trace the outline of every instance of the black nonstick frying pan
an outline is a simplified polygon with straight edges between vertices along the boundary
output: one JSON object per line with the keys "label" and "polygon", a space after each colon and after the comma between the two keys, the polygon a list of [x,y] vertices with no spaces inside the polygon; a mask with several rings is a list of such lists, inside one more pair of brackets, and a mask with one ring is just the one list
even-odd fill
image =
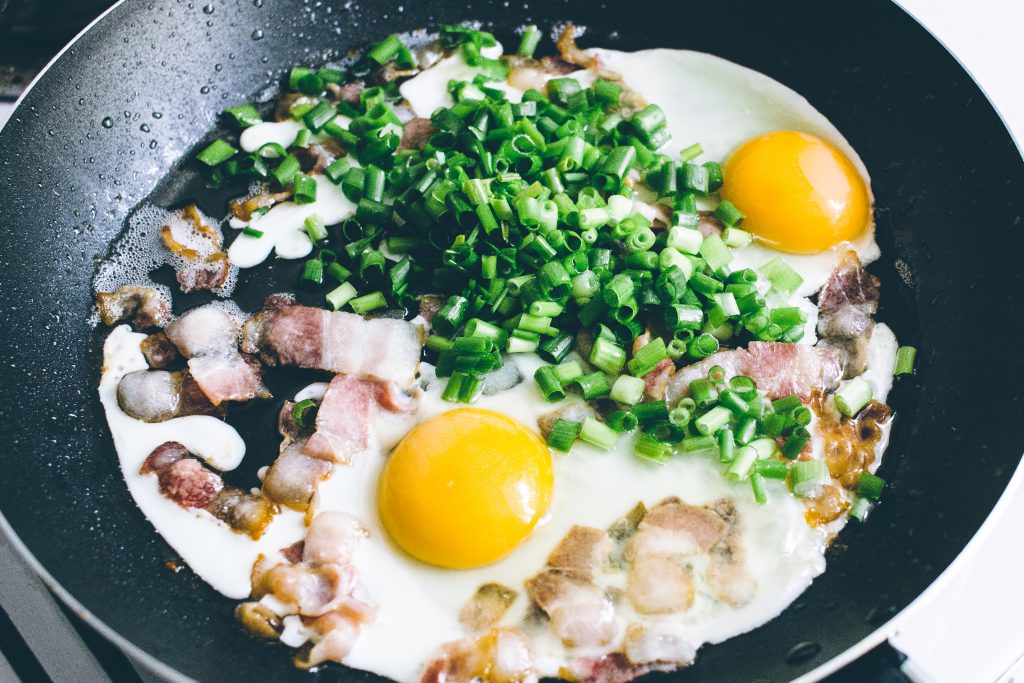
{"label": "black nonstick frying pan", "polygon": [[[897,422],[881,473],[891,484],[867,524],[847,527],[828,554],[829,569],[782,616],[750,633],[702,651],[694,667],[673,675],[682,681],[788,679],[815,668],[862,640],[918,596],[956,557],[993,507],[1024,451],[1024,370],[1018,340],[1010,337],[1024,311],[1024,163],[996,112],[953,57],[905,13],[890,2],[817,3],[555,0],[435,0],[424,2],[261,0],[125,1],[95,23],[40,77],[0,136],[0,511],[55,587],[121,645],[143,651],[190,677],[203,680],[364,680],[374,676],[331,666],[314,675],[292,669],[288,651],[248,638],[232,619],[233,604],[189,573],[164,566],[176,557],[136,509],[122,480],[96,395],[102,333],[89,325],[92,274],[135,205],[148,198],[165,207],[196,198],[207,212],[223,216],[225,196],[205,192],[188,153],[213,131],[222,108],[251,101],[295,63],[320,63],[397,31],[475,19],[507,40],[525,22],[547,27],[567,19],[589,28],[581,43],[627,49],[663,46],[709,51],[763,72],[802,93],[844,133],[872,173],[882,260],[872,268],[884,280],[881,318],[892,325],[901,341],[919,346],[919,372],[893,391]],[[291,277],[290,264],[268,265],[239,288],[243,306],[254,308],[269,282]],[[251,471],[273,452],[272,426],[243,428],[247,440],[272,442],[246,456]]]}

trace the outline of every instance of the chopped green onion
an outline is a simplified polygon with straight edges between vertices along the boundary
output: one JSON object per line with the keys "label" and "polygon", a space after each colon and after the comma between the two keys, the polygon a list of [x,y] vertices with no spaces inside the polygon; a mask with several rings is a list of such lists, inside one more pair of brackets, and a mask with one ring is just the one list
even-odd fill
{"label": "chopped green onion", "polygon": [[647,460],[661,464],[665,462],[671,457],[673,450],[669,444],[661,442],[646,434],[642,434],[634,443],[634,452],[637,456]]}
{"label": "chopped green onion", "polygon": [[301,427],[308,427],[312,424],[307,420],[314,415],[318,407],[316,402],[311,399],[305,399],[294,404],[292,410],[292,419]]}
{"label": "chopped green onion", "polygon": [[565,392],[553,366],[546,365],[540,367],[535,371],[534,378],[538,386],[545,401],[550,402],[562,401],[565,397]]}
{"label": "chopped green onion", "polygon": [[264,231],[254,228],[248,226],[243,229],[242,234],[248,237],[256,238],[260,238],[264,235]]}
{"label": "chopped green onion", "polygon": [[729,200],[722,200],[715,211],[715,215],[723,224],[727,229],[736,227],[744,220],[744,214],[738,209]]}
{"label": "chopped green onion", "polygon": [[645,425],[668,420],[668,411],[665,401],[661,400],[634,404],[630,410],[635,414],[641,424]]}
{"label": "chopped green onion", "polygon": [[885,480],[867,471],[863,471],[860,476],[856,490],[858,496],[874,501],[879,500],[885,484]]}
{"label": "chopped green onion", "polygon": [[244,129],[262,122],[262,120],[258,112],[253,106],[247,104],[226,109],[223,113],[227,116],[238,126]]}
{"label": "chopped green onion", "polygon": [[349,301],[350,306],[352,307],[353,311],[359,314],[363,314],[386,306],[387,302],[381,291],[377,291],[355,298]]}
{"label": "chopped green onion", "polygon": [[615,374],[621,371],[626,361],[626,352],[622,347],[600,336],[594,343],[589,358],[589,362],[596,367],[610,374]]}
{"label": "chopped green onion", "polygon": [[567,361],[555,366],[555,374],[562,386],[566,386],[575,381],[584,375],[582,367],[578,361]]}
{"label": "chopped green onion", "polygon": [[606,424],[615,431],[621,433],[626,433],[631,432],[636,429],[638,425],[638,421],[636,417],[632,412],[618,410],[610,412],[606,419]]}
{"label": "chopped green onion", "polygon": [[781,480],[786,479],[788,472],[788,468],[785,462],[772,459],[758,459],[754,465],[754,469],[757,473],[766,478]]}
{"label": "chopped green onion", "polygon": [[803,282],[803,278],[786,263],[777,257],[763,265],[757,270],[767,278],[771,284],[773,289],[784,295],[791,294],[798,289]]}
{"label": "chopped green onion", "polygon": [[712,434],[728,424],[732,413],[727,408],[720,406],[716,406],[694,421],[694,425],[699,434],[706,435]]}
{"label": "chopped green onion", "polygon": [[868,514],[872,507],[871,502],[865,498],[857,498],[851,508],[849,514],[849,516],[861,522],[865,521]]}
{"label": "chopped green onion", "polygon": [[328,235],[326,228],[322,219],[317,214],[313,214],[305,219],[304,226],[307,234],[313,243],[326,239]]}
{"label": "chopped green onion", "polygon": [[729,479],[735,481],[741,481],[748,478],[758,458],[757,450],[749,446],[742,446],[735,451],[734,457],[725,472],[725,476]]}
{"label": "chopped green onion", "polygon": [[310,259],[305,262],[301,278],[303,281],[318,285],[322,284],[323,280],[323,262],[318,258]]}
{"label": "chopped green onion", "polygon": [[767,501],[767,496],[763,476],[756,472],[750,473],[750,480],[753,493],[755,500],[758,505],[764,505]]}
{"label": "chopped green onion", "polygon": [[822,485],[828,482],[829,477],[827,468],[822,460],[795,461],[790,467],[790,488],[795,495],[806,498],[814,496]]}
{"label": "chopped green onion", "polygon": [[587,417],[582,426],[579,436],[580,439],[598,448],[605,450],[609,450],[613,448],[618,438],[617,433],[606,425],[592,417]]}
{"label": "chopped green onion", "polygon": [[327,300],[335,311],[341,309],[344,305],[357,296],[357,291],[351,283],[346,282],[325,295]]}
{"label": "chopped green onion", "polygon": [[201,162],[211,167],[215,167],[231,158],[236,154],[238,150],[223,140],[217,139],[198,154],[196,158]]}
{"label": "chopped green onion", "polygon": [[645,387],[645,382],[642,378],[625,375],[620,375],[614,383],[611,389],[610,397],[617,402],[629,405],[634,405],[640,402],[643,398]]}
{"label": "chopped green onion", "polygon": [[589,400],[608,395],[610,392],[610,387],[608,383],[607,378],[603,372],[598,371],[593,373],[576,378],[572,383],[579,389],[584,399]]}
{"label": "chopped green onion", "polygon": [[526,57],[532,57],[539,43],[542,34],[536,25],[528,25],[524,30],[516,54]]}
{"label": "chopped green onion", "polygon": [[568,453],[573,443],[579,434],[582,427],[581,423],[559,418],[552,427],[547,439],[547,445],[554,450],[561,452]]}
{"label": "chopped green onion", "polygon": [[895,365],[893,375],[913,374],[916,355],[917,351],[915,347],[911,346],[900,346],[897,351]]}
{"label": "chopped green onion", "polygon": [[836,407],[844,416],[855,417],[873,397],[870,384],[861,377],[856,377],[844,382],[835,393],[834,398]]}

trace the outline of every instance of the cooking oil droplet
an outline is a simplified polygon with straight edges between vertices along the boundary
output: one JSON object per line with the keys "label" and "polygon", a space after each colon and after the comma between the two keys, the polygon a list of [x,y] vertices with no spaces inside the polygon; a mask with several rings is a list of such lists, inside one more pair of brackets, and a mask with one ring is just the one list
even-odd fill
{"label": "cooking oil droplet", "polygon": [[812,659],[820,653],[821,649],[821,645],[814,641],[804,641],[792,647],[787,654],[785,658],[786,662],[792,665],[802,664]]}
{"label": "cooking oil droplet", "polygon": [[261,40],[264,36],[264,32],[260,29],[255,29],[250,36],[254,40]]}
{"label": "cooking oil droplet", "polygon": [[213,13],[215,9],[213,4],[212,3],[210,4],[204,5],[202,9],[203,13],[208,14],[208,15]]}
{"label": "cooking oil droplet", "polygon": [[161,119],[163,115],[163,113],[158,111],[154,111],[153,113],[152,111],[152,117],[155,119]]}
{"label": "cooking oil droplet", "polygon": [[150,132],[151,129],[149,125],[144,123],[145,124],[141,124],[140,129],[142,132],[146,132],[146,133]]}
{"label": "cooking oil droplet", "polygon": [[114,123],[113,119],[108,116],[101,120],[102,126],[109,129],[113,127]]}
{"label": "cooking oil droplet", "polygon": [[203,94],[207,94],[211,91],[209,86],[202,86],[200,89],[200,93]]}
{"label": "cooking oil droplet", "polygon": [[263,6],[264,4],[264,0],[254,0],[253,5],[259,8]]}
{"label": "cooking oil droplet", "polygon": [[216,63],[214,67],[216,72],[222,71],[223,67],[223,65],[219,63]]}
{"label": "cooking oil droplet", "polygon": [[149,141],[149,148],[151,149],[155,149],[158,147],[158,143],[156,139]]}

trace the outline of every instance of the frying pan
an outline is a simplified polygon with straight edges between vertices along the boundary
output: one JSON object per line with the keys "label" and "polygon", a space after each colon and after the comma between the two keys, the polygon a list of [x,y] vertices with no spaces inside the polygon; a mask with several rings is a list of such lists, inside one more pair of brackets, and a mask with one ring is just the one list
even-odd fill
{"label": "frying pan", "polygon": [[[903,341],[920,347],[918,375],[900,381],[891,398],[898,416],[881,474],[890,482],[884,501],[863,525],[852,524],[828,552],[828,569],[782,616],[747,634],[702,651],[694,667],[672,675],[682,681],[788,679],[812,670],[868,636],[918,596],[955,558],[993,507],[1024,450],[1021,397],[1024,370],[1017,344],[1005,338],[1023,311],[1024,163],[995,111],[958,63],[901,9],[884,1],[845,3],[650,2],[451,0],[397,4],[367,0],[323,3],[298,0],[128,1],[115,7],[78,38],[33,86],[0,136],[0,355],[3,378],[0,388],[0,510],[52,586],[106,635],[152,664],[201,680],[368,680],[376,677],[332,666],[312,675],[292,669],[287,650],[250,639],[231,619],[233,605],[187,571],[170,571],[175,555],[138,511],[124,486],[96,395],[103,332],[90,326],[92,274],[134,207],[145,199],[173,207],[195,197],[210,214],[224,215],[226,194],[205,193],[189,153],[211,135],[222,108],[270,96],[266,88],[293,64],[322,63],[398,30],[479,19],[508,43],[515,28],[530,21],[547,27],[568,19],[589,28],[581,44],[626,49],[662,46],[706,50],[766,73],[808,97],[847,137],[872,173],[883,259],[872,268],[884,280],[881,317]],[[249,473],[272,457],[274,439],[268,413],[237,418],[250,447]],[[243,306],[253,310],[271,282],[293,282],[293,263],[265,265],[238,289]],[[197,301],[178,296],[179,308]]]}

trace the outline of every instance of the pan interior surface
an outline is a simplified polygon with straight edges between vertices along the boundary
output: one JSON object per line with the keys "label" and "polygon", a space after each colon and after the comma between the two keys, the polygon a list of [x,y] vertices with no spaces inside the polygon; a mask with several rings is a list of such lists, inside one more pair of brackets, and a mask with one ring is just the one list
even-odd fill
{"label": "pan interior surface", "polygon": [[[0,509],[33,556],[89,611],[125,638],[186,675],[201,680],[363,680],[377,677],[332,666],[312,675],[293,669],[287,651],[249,638],[232,618],[233,605],[186,570],[174,570],[175,556],[138,511],[124,486],[96,393],[104,331],[90,327],[92,275],[131,211],[144,200],[169,208],[197,198],[208,214],[223,216],[227,194],[207,192],[188,156],[215,128],[222,108],[271,97],[270,85],[295,64],[318,64],[397,31],[476,19],[510,45],[516,28],[530,22],[548,28],[568,19],[587,28],[580,45],[628,50],[668,46],[710,52],[762,72],[802,93],[843,132],[872,174],[882,260],[871,269],[884,280],[880,319],[892,326],[899,339],[920,349],[918,375],[899,384],[890,399],[898,415],[881,473],[889,482],[885,499],[865,525],[849,525],[828,554],[829,569],[783,615],[755,631],[702,651],[693,667],[673,675],[683,680],[787,680],[811,669],[854,644],[918,596],[958,554],[992,508],[1024,451],[1022,432],[1004,427],[1020,417],[1021,364],[1015,345],[1001,338],[999,322],[1023,308],[1024,163],[996,113],[962,68],[933,38],[894,5],[881,0],[825,9],[811,2],[754,5],[737,1],[707,4],[656,2],[638,9],[626,3],[567,1],[533,4],[441,0],[402,7],[368,1],[318,4],[292,0],[192,3],[124,2],[80,38],[30,91],[0,136],[0,223],[7,243],[0,252],[3,460]],[[241,307],[254,311],[267,288],[292,276],[295,264],[280,261],[262,269],[237,291]],[[269,412],[237,423],[247,442],[277,443]],[[202,300],[178,295],[175,308],[186,309]]]}

